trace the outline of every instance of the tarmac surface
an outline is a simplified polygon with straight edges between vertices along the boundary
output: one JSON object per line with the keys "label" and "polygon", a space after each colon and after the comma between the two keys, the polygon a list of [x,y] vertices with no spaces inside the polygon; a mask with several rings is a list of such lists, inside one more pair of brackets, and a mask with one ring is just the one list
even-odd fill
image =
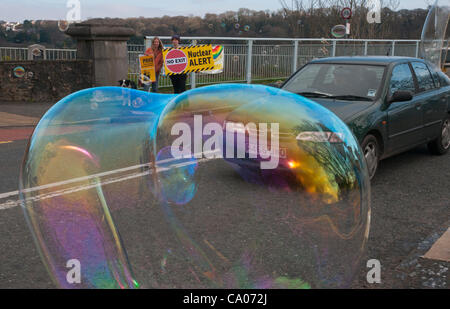
{"label": "tarmac surface", "polygon": [[[362,261],[377,259],[381,264],[381,283],[368,283],[367,274],[370,269],[363,262],[350,288],[433,288],[448,289],[450,285],[450,230],[450,153],[443,156],[431,156],[424,145],[410,151],[382,161],[376,176],[372,183],[371,225],[367,252]],[[35,247],[21,208],[17,203],[18,177],[23,156],[27,146],[27,140],[41,116],[50,108],[51,104],[0,103],[0,187],[0,288],[55,288],[50,279]],[[225,200],[234,198],[231,190],[229,196],[220,196]],[[214,192],[214,187],[212,183],[210,192]]]}

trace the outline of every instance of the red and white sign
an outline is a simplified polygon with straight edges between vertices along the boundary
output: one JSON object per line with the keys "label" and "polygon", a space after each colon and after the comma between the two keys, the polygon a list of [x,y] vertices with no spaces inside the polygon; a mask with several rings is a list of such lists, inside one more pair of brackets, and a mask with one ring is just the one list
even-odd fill
{"label": "red and white sign", "polygon": [[177,49],[173,49],[168,52],[165,58],[165,65],[167,69],[173,73],[177,74],[181,73],[187,68],[188,64],[188,59],[185,53],[181,50]]}
{"label": "red and white sign", "polygon": [[341,16],[342,18],[347,20],[351,18],[352,16],[352,10],[350,8],[346,7],[344,8],[343,8],[341,12]]}

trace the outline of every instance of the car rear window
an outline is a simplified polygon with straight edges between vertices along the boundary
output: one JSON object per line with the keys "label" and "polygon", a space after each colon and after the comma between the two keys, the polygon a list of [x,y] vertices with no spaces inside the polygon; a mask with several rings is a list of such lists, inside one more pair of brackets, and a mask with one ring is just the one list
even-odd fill
{"label": "car rear window", "polygon": [[434,82],[430,72],[428,68],[424,63],[420,62],[412,62],[412,66],[416,75],[418,81],[419,87],[419,92],[424,91],[430,90],[434,88],[435,88]]}

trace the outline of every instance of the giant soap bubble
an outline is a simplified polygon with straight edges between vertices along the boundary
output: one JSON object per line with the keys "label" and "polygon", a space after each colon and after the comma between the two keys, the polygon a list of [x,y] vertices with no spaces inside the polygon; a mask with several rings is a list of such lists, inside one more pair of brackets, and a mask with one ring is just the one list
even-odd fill
{"label": "giant soap bubble", "polygon": [[331,34],[336,38],[341,38],[345,37],[347,29],[348,28],[344,25],[335,25],[331,30]]}
{"label": "giant soap bubble", "polygon": [[[179,95],[161,95],[117,87],[96,88],[78,92],[60,101],[43,117],[32,136],[22,169],[20,193],[26,217],[45,265],[57,286],[67,288],[299,288],[346,287],[351,283],[365,250],[370,220],[370,185],[363,155],[354,137],[345,124],[329,111],[306,98],[271,87],[243,85],[218,85],[191,90]],[[69,261],[79,260],[80,276],[78,282]]]}
{"label": "giant soap bubble", "polygon": [[[443,67],[442,59],[445,64],[445,59],[447,52],[450,37],[448,37],[448,31],[447,29],[450,17],[450,6],[448,5],[448,1],[440,1],[436,0],[433,6],[431,6],[423,27],[421,36],[420,57],[428,61],[435,66],[436,69],[444,68]],[[446,3],[443,6],[442,3]]]}

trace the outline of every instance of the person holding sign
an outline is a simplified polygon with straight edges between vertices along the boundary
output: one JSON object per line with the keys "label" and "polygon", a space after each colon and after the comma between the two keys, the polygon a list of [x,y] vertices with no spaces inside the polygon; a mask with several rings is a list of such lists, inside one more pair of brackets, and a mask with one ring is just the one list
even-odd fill
{"label": "person holding sign", "polygon": [[[173,75],[169,75],[170,78],[173,85],[175,95],[183,92],[186,91],[186,83],[187,75],[183,73],[179,74]],[[181,39],[179,35],[173,35],[171,39],[172,45],[175,49],[179,48]]]}
{"label": "person holding sign", "polygon": [[[153,55],[154,58],[156,78],[155,82],[152,82],[151,85],[152,92],[158,92],[158,85],[159,75],[160,75],[163,64],[163,44],[159,38],[160,37],[154,37],[152,41],[152,43],[151,47],[146,50],[145,54],[146,56]],[[144,85],[144,90],[147,92],[150,86],[148,85]]]}

